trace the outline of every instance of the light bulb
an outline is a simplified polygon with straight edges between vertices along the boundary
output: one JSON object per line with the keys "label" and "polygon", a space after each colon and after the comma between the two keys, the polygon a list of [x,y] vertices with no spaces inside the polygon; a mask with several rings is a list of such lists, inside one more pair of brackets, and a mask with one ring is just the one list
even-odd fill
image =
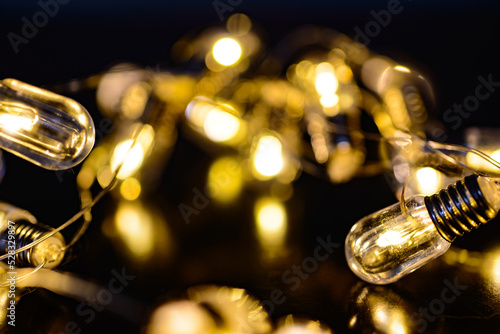
{"label": "light bulb", "polygon": [[[43,237],[53,229],[37,222],[36,218],[26,210],[23,210],[9,204],[0,202],[0,255],[11,254],[16,250],[33,242]],[[15,267],[38,266],[42,264],[44,268],[51,269],[57,267],[61,262],[64,256],[64,250],[65,242],[63,236],[58,232],[48,238],[30,249],[7,258],[7,263]]]}
{"label": "light bulb", "polygon": [[500,184],[498,180],[471,175],[442,190],[438,193],[430,196],[414,196],[405,201],[406,213],[404,213],[400,202],[362,219],[353,226],[346,239],[345,248],[346,259],[352,271],[358,276],[369,283],[380,284],[386,284],[394,282],[446,252],[455,238],[485,223],[494,217],[500,209]]}
{"label": "light bulb", "polygon": [[93,121],[85,108],[73,100],[62,96],[13,79],[5,79],[0,82],[0,147],[39,166],[51,170],[59,170],[71,168],[81,162],[90,152],[94,144],[95,132]]}

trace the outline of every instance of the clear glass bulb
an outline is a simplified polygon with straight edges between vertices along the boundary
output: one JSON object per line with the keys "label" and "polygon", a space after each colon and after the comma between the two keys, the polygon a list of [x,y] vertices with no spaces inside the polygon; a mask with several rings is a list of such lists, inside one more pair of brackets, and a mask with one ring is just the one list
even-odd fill
{"label": "clear glass bulb", "polygon": [[0,147],[41,167],[52,170],[60,170],[70,168],[78,164],[88,155],[94,144],[95,132],[93,121],[85,108],[73,100],[37,87],[12,79],[5,79],[0,82]]}
{"label": "clear glass bulb", "polygon": [[466,178],[431,196],[416,196],[409,198],[406,202],[406,213],[402,211],[401,203],[397,203],[362,219],[353,226],[346,239],[345,252],[348,265],[355,274],[367,282],[377,284],[388,284],[396,281],[446,252],[454,238],[477,227],[493,218],[500,209],[500,185],[496,180],[482,177],[478,177],[474,175]]}

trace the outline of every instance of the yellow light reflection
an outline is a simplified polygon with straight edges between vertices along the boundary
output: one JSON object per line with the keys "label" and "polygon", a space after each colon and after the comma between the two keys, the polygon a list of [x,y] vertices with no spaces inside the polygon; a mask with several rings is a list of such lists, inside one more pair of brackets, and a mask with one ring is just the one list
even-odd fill
{"label": "yellow light reflection", "polygon": [[397,308],[391,308],[386,304],[382,304],[374,307],[373,315],[373,321],[376,328],[382,332],[390,334],[404,334],[408,333],[408,323],[406,314],[401,310]]}
{"label": "yellow light reflection", "polygon": [[394,67],[394,70],[400,71],[402,72],[409,73],[411,72],[409,68],[408,68],[404,66],[398,65]]}
{"label": "yellow light reflection", "polygon": [[149,213],[139,204],[135,202],[124,202],[119,205],[115,215],[115,227],[118,234],[132,255],[138,258],[147,258],[153,253],[155,236],[154,231],[153,219]]}
{"label": "yellow light reflection", "polygon": [[420,194],[425,195],[431,195],[437,193],[442,187],[442,173],[431,167],[425,167],[419,169],[416,174],[417,179],[418,183],[418,190]]}
{"label": "yellow light reflection", "polygon": [[211,196],[217,201],[225,203],[232,201],[238,196],[241,191],[243,184],[243,175],[241,167],[237,160],[231,157],[222,157],[224,158],[217,159],[211,166],[208,173],[208,189]]}
{"label": "yellow light reflection", "polygon": [[146,333],[149,334],[207,334],[214,333],[215,329],[215,324],[208,312],[195,302],[194,301],[183,301],[171,302],[159,307],[153,314]]}
{"label": "yellow light reflection", "polygon": [[229,66],[233,65],[238,62],[241,57],[242,53],[242,49],[239,43],[235,39],[227,37],[228,38],[223,38],[217,41],[214,45],[212,52],[215,60],[220,64],[224,66]]}
{"label": "yellow light reflection", "polygon": [[320,64],[316,66],[315,88],[319,95],[323,96],[324,95],[331,95],[335,93],[338,87],[338,80],[335,76],[333,66],[330,64],[325,62]]}
{"label": "yellow light reflection", "polygon": [[130,177],[124,180],[120,186],[120,193],[124,199],[132,201],[138,198],[141,192],[141,184],[136,178]]}
{"label": "yellow light reflection", "polygon": [[233,138],[237,135],[240,128],[240,123],[239,119],[235,116],[231,114],[221,110],[217,109],[211,109],[206,116],[204,124],[204,129],[208,137],[212,140],[216,142],[222,142],[227,141]]}
{"label": "yellow light reflection", "polygon": [[254,212],[255,218],[256,220],[257,234],[260,241],[265,248],[275,248],[283,245],[285,241],[287,230],[287,216],[286,211],[282,203],[274,198],[266,197],[258,200],[255,205]]}
{"label": "yellow light reflection", "polygon": [[257,177],[263,179],[270,178],[280,173],[284,166],[284,159],[282,149],[282,145],[280,141],[277,137],[270,135],[263,135],[258,141],[253,156],[253,166]]}

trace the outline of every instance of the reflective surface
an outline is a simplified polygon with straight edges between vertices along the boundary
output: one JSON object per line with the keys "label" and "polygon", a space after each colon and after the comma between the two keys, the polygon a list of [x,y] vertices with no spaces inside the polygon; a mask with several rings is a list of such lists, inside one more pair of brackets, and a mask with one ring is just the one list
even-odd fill
{"label": "reflective surface", "polygon": [[[115,221],[117,205],[115,192],[92,211],[95,218],[88,233],[60,268],[105,286],[114,278],[112,269],[134,276],[117,296],[128,296],[134,300],[129,317],[118,316],[111,312],[40,289],[23,295],[18,305],[18,333],[62,333],[80,330],[84,333],[139,333],[145,330],[153,312],[168,302],[185,299],[190,287],[201,284],[216,284],[244,288],[264,305],[276,325],[289,314],[300,315],[296,324],[318,321],[335,333],[494,333],[500,330],[499,224],[497,219],[461,240],[442,257],[396,283],[386,286],[372,286],[362,282],[348,269],[342,249],[343,241],[353,222],[395,202],[393,190],[384,175],[353,180],[347,184],[333,185],[305,173],[295,182],[293,194],[285,189],[273,189],[282,196],[287,219],[285,241],[278,252],[267,254],[258,237],[254,212],[256,203],[262,195],[257,188],[243,188],[229,206],[206,195],[207,176],[216,159],[192,143],[180,139],[167,168],[152,169],[163,176],[153,192],[146,191],[146,175],[129,177],[139,181],[147,205],[129,210],[141,218],[145,228],[136,238],[142,241],[164,236],[162,246],[170,249],[150,253],[151,246],[132,247],[133,236],[122,233]],[[60,8],[59,14],[15,54],[4,37],[5,77],[18,77],[33,83],[56,83],[98,72],[117,59],[135,60],[154,67],[157,61],[163,62],[178,34],[195,26],[205,26],[220,20],[210,0],[196,4],[161,2],[165,12],[158,13],[157,8],[130,11],[131,3],[108,7],[101,16],[80,9],[83,3],[72,2]],[[498,73],[498,56],[491,44],[497,39],[497,10],[479,9],[482,2],[456,5],[416,2],[403,2],[404,8],[378,36],[370,39],[370,45],[383,53],[396,50],[413,57],[430,71],[439,89],[440,104],[435,116],[441,119],[443,112],[474,92],[477,76]],[[1,186],[3,200],[27,209],[41,221],[55,226],[79,209],[72,171],[54,175],[5,153],[8,170]],[[333,27],[354,36],[356,27],[363,29],[371,20],[370,11],[380,12],[388,3],[368,2],[351,10],[337,7],[337,2],[269,3],[244,1],[236,8],[265,24],[274,38],[301,23],[315,22]],[[22,7],[2,20],[3,36],[11,32],[21,35],[24,15],[29,19],[40,9],[36,2],[28,5],[10,2],[5,5]],[[460,124],[498,126],[498,98],[490,98]],[[94,95],[84,92],[73,97],[93,113],[100,138],[109,133],[98,116]],[[122,193],[131,198],[137,196],[137,182],[129,181]],[[183,203],[196,210],[186,222],[178,206]],[[458,132],[448,132],[449,140],[459,136]],[[325,105],[331,106],[336,100],[324,98]],[[20,180],[31,185],[28,189],[20,186]],[[173,94],[180,97],[187,88]],[[162,89],[173,93],[168,84]],[[211,200],[205,203],[199,193]],[[127,224],[143,227],[135,221]]]}

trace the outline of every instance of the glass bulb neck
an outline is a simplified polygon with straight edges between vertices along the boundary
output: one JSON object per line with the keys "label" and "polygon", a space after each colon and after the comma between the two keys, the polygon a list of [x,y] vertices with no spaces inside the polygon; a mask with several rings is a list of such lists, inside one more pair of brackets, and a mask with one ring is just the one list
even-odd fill
{"label": "glass bulb neck", "polygon": [[465,232],[469,232],[474,229],[487,222],[496,216],[497,212],[488,202],[478,182],[478,175],[470,175],[443,189],[438,193],[431,196],[425,196],[425,205],[434,224],[443,238],[451,242],[458,236],[462,236]]}

